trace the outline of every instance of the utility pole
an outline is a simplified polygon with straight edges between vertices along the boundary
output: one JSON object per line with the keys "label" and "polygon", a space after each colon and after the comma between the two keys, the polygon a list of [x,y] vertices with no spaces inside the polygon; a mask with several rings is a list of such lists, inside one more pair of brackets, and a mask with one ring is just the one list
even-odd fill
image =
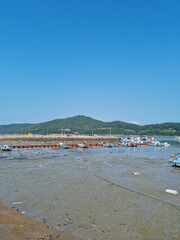
{"label": "utility pole", "polygon": [[63,127],[61,127],[61,133],[63,136]]}

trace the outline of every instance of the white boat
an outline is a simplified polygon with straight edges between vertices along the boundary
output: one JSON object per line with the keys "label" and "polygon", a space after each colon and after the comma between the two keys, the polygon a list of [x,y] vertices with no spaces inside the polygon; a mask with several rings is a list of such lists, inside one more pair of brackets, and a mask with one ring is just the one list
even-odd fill
{"label": "white boat", "polygon": [[87,143],[85,143],[78,144],[78,147],[81,148],[87,148],[89,147],[85,144]]}
{"label": "white boat", "polygon": [[60,147],[63,149],[69,149],[69,146],[62,143],[59,143]]}
{"label": "white boat", "polygon": [[163,145],[166,147],[171,145],[167,142],[164,142]]}
{"label": "white boat", "polygon": [[176,158],[171,161],[174,165],[175,166],[176,166],[180,167],[180,157],[178,157]]}
{"label": "white boat", "polygon": [[103,146],[108,148],[112,148],[112,144],[108,143],[104,144]]}
{"label": "white boat", "polygon": [[150,142],[149,145],[150,146],[162,147],[166,147],[170,145],[170,144],[166,142],[162,143],[161,142],[157,140],[154,140]]}
{"label": "white boat", "polygon": [[11,151],[12,150],[8,145],[4,145],[0,147],[1,151]]}

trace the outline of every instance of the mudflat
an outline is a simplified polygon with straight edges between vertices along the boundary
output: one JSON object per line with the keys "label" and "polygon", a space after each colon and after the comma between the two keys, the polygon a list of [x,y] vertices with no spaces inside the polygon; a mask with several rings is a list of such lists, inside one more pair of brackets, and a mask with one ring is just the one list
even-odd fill
{"label": "mudflat", "polygon": [[[180,234],[179,230],[180,222],[180,195],[174,195],[166,193],[164,189],[173,189],[180,193],[180,169],[172,167],[172,163],[168,163],[170,156],[173,152],[180,152],[180,144],[172,144],[168,147],[161,147],[139,146],[135,148],[116,147],[112,148],[101,147],[82,149],[77,148],[73,149],[46,148],[24,149],[14,149],[9,152],[0,152],[0,169],[1,187],[0,202],[11,209],[15,210],[40,222],[45,223],[52,228],[44,232],[41,239],[53,239],[54,236],[48,236],[48,231],[55,230],[68,233],[87,240],[145,240],[143,239],[152,240],[158,239],[169,240],[180,240]],[[14,232],[20,231],[19,226],[24,225],[21,221]],[[34,233],[31,228],[28,233],[30,234]],[[9,223],[2,223],[3,227]],[[132,173],[140,173],[138,176]],[[31,234],[26,237],[32,237]],[[33,239],[37,239],[36,235]]]}

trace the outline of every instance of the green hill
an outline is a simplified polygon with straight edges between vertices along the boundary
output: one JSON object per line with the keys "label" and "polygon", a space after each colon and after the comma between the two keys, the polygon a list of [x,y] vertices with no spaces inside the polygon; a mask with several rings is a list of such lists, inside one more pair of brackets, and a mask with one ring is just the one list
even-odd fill
{"label": "green hill", "polygon": [[0,125],[0,134],[15,134],[13,133],[19,134],[26,133],[30,132],[36,134],[55,134],[64,132],[65,133],[72,133],[77,132],[80,134],[110,134],[139,135],[153,135],[176,136],[180,136],[180,123],[168,123],[156,124],[146,125],[142,126],[121,121],[105,122],[81,115],[64,119],[58,119],[42,123],[34,124],[20,124]]}
{"label": "green hill", "polygon": [[10,124],[8,125],[0,125],[0,134],[7,134],[18,133],[22,133],[22,134],[26,132],[26,129],[31,127],[32,126],[34,125],[32,124]]}

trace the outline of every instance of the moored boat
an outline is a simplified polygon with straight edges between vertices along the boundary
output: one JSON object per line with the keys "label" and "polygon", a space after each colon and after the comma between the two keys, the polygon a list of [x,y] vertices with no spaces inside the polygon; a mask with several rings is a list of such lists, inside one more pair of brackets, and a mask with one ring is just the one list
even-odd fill
{"label": "moored boat", "polygon": [[175,158],[180,157],[180,153],[173,153],[171,156],[171,158]]}
{"label": "moored boat", "polygon": [[59,143],[60,147],[63,149],[69,149],[69,146],[65,144],[61,143]]}
{"label": "moored boat", "polygon": [[172,162],[174,166],[176,166],[180,167],[180,153],[173,153],[171,156],[171,160],[170,158],[169,162]]}
{"label": "moored boat", "polygon": [[82,148],[88,148],[87,144],[86,143],[82,143],[77,145],[79,146],[77,147]]}
{"label": "moored boat", "polygon": [[176,158],[171,161],[174,165],[175,166],[176,166],[180,167],[180,157],[178,157]]}
{"label": "moored boat", "polygon": [[137,147],[137,144],[136,144],[132,142],[122,142],[122,145],[120,146],[127,147]]}
{"label": "moored boat", "polygon": [[8,145],[4,145],[0,147],[1,151],[11,151],[12,150]]}
{"label": "moored boat", "polygon": [[162,143],[164,147],[167,147],[171,145],[167,142],[163,142],[165,143]]}
{"label": "moored boat", "polygon": [[104,144],[103,145],[103,146],[108,148],[112,148],[112,144],[108,143]]}

